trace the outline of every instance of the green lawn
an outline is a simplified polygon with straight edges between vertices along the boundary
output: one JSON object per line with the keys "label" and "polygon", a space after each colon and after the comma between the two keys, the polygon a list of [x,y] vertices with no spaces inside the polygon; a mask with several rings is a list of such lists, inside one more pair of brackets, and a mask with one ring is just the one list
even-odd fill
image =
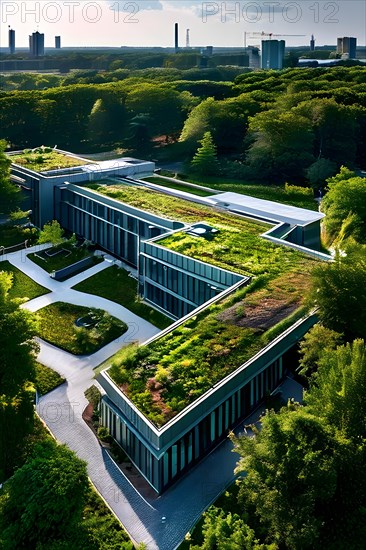
{"label": "green lawn", "polygon": [[[39,336],[48,342],[58,347],[76,355],[92,354],[102,347],[119,337],[127,331],[127,325],[121,321],[100,310],[69,304],[62,302],[56,302],[41,309],[36,313],[39,321]],[[87,317],[89,312],[93,312],[100,321],[92,328],[84,328],[75,326],[75,322],[78,318]]]}
{"label": "green lawn", "polygon": [[201,185],[225,192],[234,192],[244,194],[258,198],[282,203],[292,205],[301,208],[317,211],[319,206],[312,196],[312,191],[307,195],[300,191],[297,192],[290,188],[287,192],[284,186],[280,186],[259,184],[254,184],[234,179],[222,177],[200,176],[191,174],[185,175],[178,174],[178,178],[197,185]]}
{"label": "green lawn", "polygon": [[[41,252],[29,254],[28,258],[49,273],[62,269],[88,257],[92,257],[92,252],[83,246],[76,248],[71,245],[66,243],[65,245],[62,244],[56,247],[52,247]],[[60,250],[60,254],[51,257],[46,254],[46,252],[56,252]],[[93,256],[93,262],[98,263],[102,261],[102,258]],[[75,272],[71,275],[74,276]],[[67,252],[63,252],[64,249]]]}
{"label": "green lawn", "polygon": [[65,382],[65,379],[59,375],[56,371],[36,361],[36,368],[35,366],[36,374],[36,383],[35,381],[36,388],[39,394],[42,395],[46,394]]}
{"label": "green lawn", "polygon": [[6,260],[0,262],[0,270],[3,271],[9,272],[13,274],[13,285],[9,292],[9,296],[12,298],[26,298],[30,300],[45,294],[49,293],[49,290],[35,282],[17,268],[15,267]]}
{"label": "green lawn", "polygon": [[205,197],[212,195],[213,194],[202,189],[196,188],[191,187],[186,185],[169,181],[162,178],[156,177],[147,177],[149,178],[144,178],[144,182],[145,181],[159,185],[163,187],[169,188],[177,190],[182,191],[195,195]]}
{"label": "green lawn", "polygon": [[137,294],[137,281],[133,278],[128,276],[128,272],[124,269],[120,269],[116,266],[112,266],[85,280],[73,287],[73,289],[90,294],[97,295],[115,302],[123,306],[140,317],[148,321],[158,328],[163,329],[170,325],[173,321],[164,315],[141,301]]}
{"label": "green lawn", "polygon": [[30,150],[18,155],[11,155],[9,158],[13,163],[18,164],[35,171],[40,172],[62,168],[67,168],[85,165],[87,162],[75,158],[71,156],[68,156],[53,150],[45,152],[39,149],[34,152]]}

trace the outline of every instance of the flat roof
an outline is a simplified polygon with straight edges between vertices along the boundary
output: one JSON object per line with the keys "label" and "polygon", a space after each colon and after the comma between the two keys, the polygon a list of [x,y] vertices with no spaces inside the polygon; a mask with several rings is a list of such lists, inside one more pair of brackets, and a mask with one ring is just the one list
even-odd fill
{"label": "flat roof", "polygon": [[228,210],[250,215],[261,219],[265,219],[271,221],[284,222],[293,225],[304,226],[323,218],[324,214],[322,213],[276,202],[257,198],[233,192],[225,192],[207,197],[206,201],[218,207],[224,208]]}
{"label": "flat roof", "polygon": [[100,161],[87,165],[81,166],[81,170],[87,172],[110,170],[133,166],[146,164],[150,164],[150,162],[137,159],[122,157],[122,158]]}

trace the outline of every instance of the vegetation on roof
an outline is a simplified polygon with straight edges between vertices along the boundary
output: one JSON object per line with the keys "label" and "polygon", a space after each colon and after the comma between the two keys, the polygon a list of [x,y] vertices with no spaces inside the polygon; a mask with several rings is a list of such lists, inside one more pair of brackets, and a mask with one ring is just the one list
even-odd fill
{"label": "vegetation on roof", "polygon": [[[170,333],[147,346],[138,347],[130,346],[121,350],[114,356],[109,373],[122,390],[151,421],[160,427],[227,375],[232,372],[257,352],[265,345],[289,326],[304,313],[304,309],[300,307],[302,294],[307,284],[308,273],[294,270],[270,282],[268,274],[260,276],[249,286],[241,289],[218,304],[211,306]],[[288,293],[291,284],[294,292]]]}
{"label": "vegetation on roof", "polygon": [[161,426],[210,388],[214,384],[237,368],[288,326],[303,313],[302,300],[308,285],[309,273],[314,261],[291,249],[273,244],[259,236],[269,225],[243,218],[144,189],[119,186],[110,186],[96,189],[104,194],[146,210],[186,222],[203,221],[219,231],[209,239],[179,232],[157,242],[162,245],[227,269],[254,277],[252,283],[221,302],[211,306],[170,333],[145,347],[130,346],[121,350],[114,358],[109,373],[122,390],[151,421]]}
{"label": "vegetation on roof", "polygon": [[42,172],[51,170],[81,166],[89,163],[88,162],[59,152],[51,148],[42,146],[34,149],[25,149],[22,154],[12,155],[10,158],[12,162],[38,172]]}

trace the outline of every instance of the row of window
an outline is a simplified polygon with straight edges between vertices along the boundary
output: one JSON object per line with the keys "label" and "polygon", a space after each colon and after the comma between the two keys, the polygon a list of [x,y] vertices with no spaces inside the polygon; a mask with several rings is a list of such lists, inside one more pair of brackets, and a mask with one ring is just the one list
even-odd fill
{"label": "row of window", "polygon": [[180,271],[149,258],[145,258],[144,275],[148,278],[169,290],[184,297],[195,304],[197,307],[215,296],[221,289],[212,284],[206,282],[186,273]]}
{"label": "row of window", "polygon": [[157,305],[177,318],[180,318],[186,315],[195,309],[196,306],[188,303],[184,300],[180,299],[148,282],[145,282],[144,289],[144,298],[152,303]]}
{"label": "row of window", "polygon": [[192,464],[204,457],[219,441],[225,438],[229,430],[233,428],[239,421],[249,415],[250,411],[263,399],[265,395],[276,387],[282,377],[282,360],[279,359],[228,398],[180,439],[167,449],[162,458],[158,461],[135,435],[128,428],[124,421],[104,402],[102,408],[102,421],[109,429],[114,438],[119,442],[126,452],[142,473],[159,493],[163,491],[190,468]]}
{"label": "row of window", "polygon": [[132,215],[120,211],[86,197],[77,194],[72,192],[67,192],[67,201],[79,209],[92,215],[100,218],[111,224],[117,225],[121,228],[131,232],[137,234],[141,237],[148,238],[159,235],[162,231],[158,228],[152,227],[150,223],[139,219]]}
{"label": "row of window", "polygon": [[186,271],[204,278],[217,281],[217,283],[228,288],[243,278],[231,272],[227,272],[217,267],[207,264],[158,246],[156,246],[152,243],[145,243],[143,249],[144,252],[160,261],[164,264],[172,264],[184,271]]}

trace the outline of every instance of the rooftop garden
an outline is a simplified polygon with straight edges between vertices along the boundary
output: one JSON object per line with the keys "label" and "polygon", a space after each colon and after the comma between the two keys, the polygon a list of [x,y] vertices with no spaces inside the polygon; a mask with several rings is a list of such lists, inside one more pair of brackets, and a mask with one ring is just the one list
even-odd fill
{"label": "rooftop garden", "polygon": [[61,153],[49,147],[42,146],[34,149],[25,149],[22,154],[11,155],[10,158],[12,162],[38,172],[43,172],[51,170],[81,166],[89,163],[87,162],[76,158],[72,156]]}
{"label": "rooftop garden", "polygon": [[158,241],[159,245],[166,246],[179,252],[252,277],[251,285],[240,289],[222,301],[211,306],[170,333],[147,346],[140,347],[132,346],[123,349],[114,356],[109,373],[122,390],[151,421],[160,427],[227,375],[236,369],[297,319],[304,314],[303,298],[309,283],[309,271],[315,262],[294,250],[272,244],[259,236],[269,225],[252,221],[145,189],[118,186],[94,187],[100,192],[142,209],[185,222],[197,222],[202,221],[219,230],[208,238],[191,235],[181,231]]}

